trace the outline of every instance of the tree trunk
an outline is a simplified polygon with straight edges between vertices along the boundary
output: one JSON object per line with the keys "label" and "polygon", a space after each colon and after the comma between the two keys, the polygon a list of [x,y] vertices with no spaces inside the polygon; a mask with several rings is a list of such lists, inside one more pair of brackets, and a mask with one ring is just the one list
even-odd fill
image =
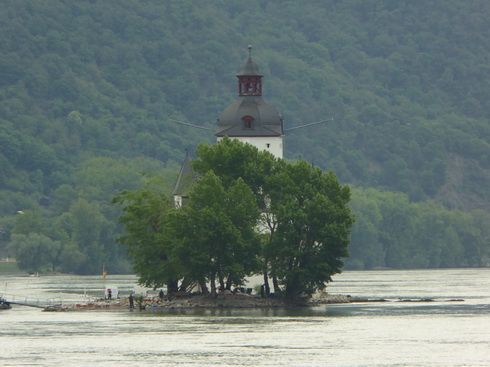
{"label": "tree trunk", "polygon": [[281,290],[280,289],[277,277],[275,276],[273,276],[273,280],[274,292],[275,294],[279,294]]}
{"label": "tree trunk", "polygon": [[225,290],[225,285],[223,277],[221,273],[221,271],[218,272],[218,277],[220,286],[220,290],[221,292]]}
{"label": "tree trunk", "polygon": [[228,290],[231,290],[232,282],[231,277],[228,277],[226,283],[226,288],[224,289]]}
{"label": "tree trunk", "polygon": [[265,266],[264,273],[264,279],[265,295],[268,296],[270,295],[270,291],[269,280],[268,275],[267,266]]}
{"label": "tree trunk", "polygon": [[190,284],[191,283],[187,280],[189,279],[184,278],[182,281],[180,286],[179,289],[180,292],[186,292],[187,290],[187,288]]}
{"label": "tree trunk", "polygon": [[200,280],[202,281],[199,281],[200,289],[201,287],[201,292],[204,294],[208,294],[209,292],[209,290],[207,286],[205,281],[204,280]]}
{"label": "tree trunk", "polygon": [[215,283],[216,277],[215,273],[212,273],[210,277],[210,280],[211,294],[213,298],[216,298],[217,295],[216,290],[216,285]]}
{"label": "tree trunk", "polygon": [[178,280],[170,280],[167,284],[167,290],[169,294],[176,293],[178,292]]}

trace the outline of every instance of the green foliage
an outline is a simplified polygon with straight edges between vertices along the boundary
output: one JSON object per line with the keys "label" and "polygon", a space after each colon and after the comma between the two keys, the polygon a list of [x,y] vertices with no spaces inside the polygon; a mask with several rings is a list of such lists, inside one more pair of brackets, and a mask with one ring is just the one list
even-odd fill
{"label": "green foliage", "polygon": [[[114,200],[118,203],[125,205],[121,219],[128,234],[119,240],[127,244],[141,281],[156,288],[170,279],[171,274],[184,283],[199,283],[204,290],[208,282],[211,286],[211,294],[216,295],[216,282],[223,289],[230,289],[232,285],[242,285],[245,277],[267,270],[284,285],[286,298],[295,303],[302,296],[309,297],[328,282],[333,274],[338,273],[343,264],[340,258],[348,256],[347,248],[353,218],[346,204],[350,198],[349,188],[341,186],[333,173],[324,174],[321,170],[301,161],[293,165],[274,159],[268,152],[260,152],[250,145],[226,139],[212,146],[201,145],[198,150],[198,159],[193,164],[203,175],[192,187],[187,204],[177,210],[163,207],[168,200],[149,186],[132,192],[124,192]],[[261,243],[261,233],[259,202],[266,204],[271,232],[266,243]],[[219,155],[223,160],[216,160]]]}
{"label": "green foliage", "polygon": [[250,187],[256,196],[260,207],[265,205],[264,200],[263,191],[267,178],[277,170],[280,164],[276,158],[268,152],[259,152],[257,148],[249,144],[244,144],[236,140],[232,140],[226,137],[217,144],[211,146],[206,144],[200,144],[196,150],[196,154],[200,159],[193,161],[192,166],[197,173],[203,175],[208,172],[212,171],[219,176],[225,188],[230,187],[238,178],[242,178],[246,184]]}
{"label": "green foliage", "polygon": [[[112,197],[123,189],[139,187],[142,181],[142,177],[137,170],[154,169],[160,165],[151,160],[141,158],[123,161],[107,158],[96,158],[85,161],[72,177],[73,185],[61,184],[43,206],[38,203],[18,199],[15,195],[8,200],[14,200],[18,203],[10,208],[31,207],[31,210],[15,211],[21,213],[11,217],[3,217],[1,223],[1,239],[8,242],[14,234],[46,236],[49,240],[60,244],[60,248],[52,266],[61,271],[85,274],[99,274],[104,265],[112,272],[126,272],[130,270],[124,249],[116,244],[116,238],[120,233],[121,227],[117,225],[117,220],[121,213],[119,208],[111,204]],[[37,268],[46,266],[41,256]],[[14,247],[9,246],[11,254],[15,256]],[[29,263],[29,268],[25,265],[23,269],[32,269],[33,265]],[[164,189],[169,190],[169,185],[162,183]]]}
{"label": "green foliage", "polygon": [[245,276],[253,274],[259,270],[257,260],[260,249],[258,237],[254,230],[259,218],[259,212],[254,194],[241,178],[232,183],[229,188],[225,189],[220,179],[210,170],[195,185],[190,194],[189,204],[183,207],[176,217],[180,224],[174,222],[181,229],[177,233],[178,244],[175,251],[188,279],[199,282],[205,279],[211,282],[211,293],[216,295],[215,280],[218,280],[222,289],[229,289],[233,285],[242,284]]}
{"label": "green foliage", "polygon": [[127,250],[132,262],[134,271],[139,275],[141,283],[147,286],[159,287],[172,283],[174,279],[178,279],[182,273],[176,264],[172,262],[169,256],[172,250],[171,234],[165,230],[164,223],[166,213],[173,209],[172,203],[162,190],[163,185],[161,177],[154,177],[146,182],[145,187],[132,191],[126,190],[114,198],[114,202],[123,206],[123,214],[120,218],[120,222],[124,225],[125,234],[118,239],[120,243],[127,245]]}
{"label": "green foliage", "polygon": [[32,273],[39,272],[42,268],[49,267],[50,270],[54,270],[57,262],[61,245],[58,241],[54,241],[44,235],[36,233],[32,233],[28,234],[13,234],[12,239],[9,245],[9,250],[14,254],[18,264],[19,269]]}
{"label": "green foliage", "polygon": [[[87,273],[88,271],[83,268],[83,264],[86,262],[88,255],[84,252],[82,252],[76,243],[65,241],[58,259],[60,271],[67,273]],[[94,273],[98,273],[95,270]],[[100,270],[101,269],[95,269]]]}
{"label": "green foliage", "polygon": [[15,216],[13,222],[14,228],[11,232],[17,234],[22,234],[26,235],[32,233],[39,233],[43,232],[43,225],[41,221],[41,217],[36,213],[31,211],[27,211]]}
{"label": "green foliage", "polygon": [[[127,234],[118,240],[128,246],[128,253],[133,261],[134,269],[140,276],[140,282],[148,286],[159,287],[165,284],[171,287],[175,280],[184,278],[185,283],[197,282],[203,284],[209,279],[214,286],[217,278],[223,287],[242,283],[244,276],[251,274],[258,269],[256,260],[259,249],[258,236],[253,230],[259,214],[252,191],[241,179],[235,181],[226,191],[217,177],[210,171],[195,185],[190,194],[192,198],[188,205],[179,210],[174,209],[170,200],[161,190],[161,181],[154,179],[149,181],[143,188],[133,191],[125,191],[113,200],[123,206],[123,214],[120,219]],[[215,295],[216,289],[212,286],[211,290]]]}
{"label": "green foliage", "polygon": [[352,232],[352,240],[350,248],[350,257],[347,261],[347,268],[369,269],[382,267],[397,268],[435,268],[487,266],[490,253],[490,239],[488,227],[489,215],[481,210],[467,213],[459,211],[448,211],[435,202],[417,203],[410,203],[406,195],[399,193],[380,192],[373,189],[354,189],[351,207],[356,219]]}
{"label": "green foliage", "polygon": [[270,199],[270,211],[273,216],[273,231],[269,242],[266,246],[266,257],[270,264],[270,273],[279,278],[285,287],[286,298],[296,300],[303,296],[309,297],[319,289],[323,289],[333,274],[340,273],[343,263],[341,259],[348,256],[348,247],[350,240],[350,228],[353,222],[353,218],[347,205],[350,199],[349,187],[342,187],[333,173],[324,173],[318,168],[314,168],[305,161],[299,161],[294,164],[287,165],[276,175],[271,177],[268,192]]}
{"label": "green foliage", "polygon": [[66,233],[70,239],[79,245],[80,249],[87,257],[83,267],[83,272],[91,274],[98,272],[102,269],[104,264],[107,260],[104,255],[102,250],[103,244],[103,233],[111,223],[106,220],[98,203],[90,203],[84,199],[79,199],[70,206],[69,211],[60,216],[58,228]]}
{"label": "green foliage", "polygon": [[59,185],[68,183],[68,168],[79,163],[82,148],[98,155],[104,151],[123,156],[145,155],[164,162],[175,160],[177,152],[211,139],[212,135],[168,122],[168,116],[211,127],[214,119],[232,100],[229,94],[234,90],[233,74],[240,66],[246,44],[252,39],[257,50],[254,55],[267,78],[265,89],[272,103],[286,118],[286,128],[333,116],[334,123],[291,132],[285,153],[288,158],[301,156],[324,169],[334,169],[343,182],[407,193],[412,200],[439,199],[446,205],[463,209],[486,208],[473,199],[481,196],[488,202],[489,193],[481,189],[466,191],[457,185],[445,186],[452,173],[461,169],[450,164],[453,156],[468,162],[476,159],[475,175],[488,184],[489,141],[486,55],[490,52],[483,38],[490,6],[482,0],[463,4],[455,0],[426,3],[343,1],[265,2],[255,1],[240,5],[218,1],[178,4],[128,1],[122,4],[83,1],[75,3],[54,2],[33,4],[29,0],[4,1],[1,17],[1,44],[0,153],[5,159],[2,189],[18,188],[22,172],[41,171],[22,184],[23,191],[50,194]]}
{"label": "green foliage", "polygon": [[[146,2],[129,0],[119,2],[3,0],[0,23],[0,223],[12,223],[15,211],[33,211],[43,219],[42,231],[52,239],[71,238],[53,225],[80,197],[98,208],[110,225],[105,226],[97,250],[106,253],[101,258],[124,257],[112,242],[122,229],[115,224],[120,211],[107,203],[120,191],[140,188],[139,171],[162,170],[172,184],[183,151],[214,139],[211,133],[171,123],[169,117],[212,128],[216,118],[236,95],[235,73],[240,69],[249,43],[254,44],[253,56],[264,75],[265,98],[285,116],[285,128],[333,117],[333,121],[309,128],[293,130],[285,136],[285,157],[291,159],[303,158],[326,171],[332,169],[342,182],[360,187],[406,194],[410,203],[434,201],[459,216],[471,216],[443,235],[467,249],[475,239],[478,248],[489,248],[480,230],[473,231],[474,210],[490,211],[489,52],[487,39],[490,3],[483,0],[464,2],[456,0],[415,1],[305,0],[228,2],[223,0]],[[391,266],[413,266],[414,260],[394,260],[397,245],[387,245],[396,238],[398,243],[414,232],[396,235],[375,226],[368,213],[357,222],[374,237],[373,231],[384,232],[381,240],[373,242],[362,257],[369,266],[379,266],[380,255],[367,255],[391,248],[387,257]],[[486,264],[486,250],[465,250],[466,264]],[[255,193],[263,174],[270,174],[266,166],[247,183]],[[2,226],[1,238],[8,242],[13,226]],[[439,263],[420,259],[419,265]],[[231,182],[238,177],[230,170]],[[264,207],[263,197],[259,197],[259,206]],[[220,175],[226,188],[230,183]],[[402,218],[415,212],[399,214]]]}

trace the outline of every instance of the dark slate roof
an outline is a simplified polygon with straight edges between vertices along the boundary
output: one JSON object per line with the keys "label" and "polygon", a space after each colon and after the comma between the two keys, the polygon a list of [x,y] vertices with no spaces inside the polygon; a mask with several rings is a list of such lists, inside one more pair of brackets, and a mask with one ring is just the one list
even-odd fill
{"label": "dark slate roof", "polygon": [[250,56],[245,63],[242,69],[242,71],[238,74],[235,76],[262,76],[264,75],[260,74],[259,68],[257,64],[253,61],[251,56]]}
{"label": "dark slate roof", "polygon": [[190,163],[190,159],[187,153],[183,163],[177,180],[173,191],[171,195],[185,195],[189,192],[190,187],[196,180],[196,174],[192,168]]}
{"label": "dark slate roof", "polygon": [[[218,126],[215,134],[217,137],[230,136],[283,136],[283,124],[282,117],[276,109],[266,103],[261,96],[239,96],[237,100],[223,111],[218,120]],[[242,117],[247,116],[253,116],[253,129],[244,129]]]}

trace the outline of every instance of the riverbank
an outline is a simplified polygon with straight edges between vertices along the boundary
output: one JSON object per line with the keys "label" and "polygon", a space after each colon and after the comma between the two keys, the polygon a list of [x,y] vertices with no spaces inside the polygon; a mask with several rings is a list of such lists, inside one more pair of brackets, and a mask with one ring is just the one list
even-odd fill
{"label": "riverbank", "polygon": [[[235,294],[220,294],[214,298],[208,295],[178,295],[171,298],[163,298],[155,297],[145,298],[142,302],[134,301],[134,309],[142,311],[151,311],[183,309],[208,309],[231,308],[237,309],[244,308],[254,308],[258,309],[262,308],[297,307],[313,307],[322,305],[335,304],[363,303],[376,302],[433,302],[433,299],[402,299],[396,300],[372,299],[361,297],[352,297],[348,295],[332,294],[323,293],[315,297],[303,304],[292,304],[285,302],[281,299],[272,297],[266,298],[256,297],[241,293]],[[102,300],[66,306],[60,305],[47,307],[44,311],[79,311],[102,310],[131,310],[129,298],[119,298],[114,300]],[[444,301],[460,302],[465,301],[461,299],[452,299]]]}
{"label": "riverbank", "polygon": [[5,258],[0,260],[0,274],[6,274],[21,273],[17,265],[17,262],[9,259]]}
{"label": "riverbank", "polygon": [[[138,302],[137,296],[134,299],[134,309],[139,310],[192,309],[201,308],[205,309],[224,308],[266,308],[289,307],[297,307],[298,305],[289,304],[277,297],[267,297],[263,298],[242,293],[230,294],[220,294],[215,297],[208,295],[188,295],[190,294],[172,296],[171,298],[165,297],[164,298],[154,297],[145,298],[142,302]],[[91,302],[66,306],[60,305],[48,307],[45,311],[72,311],[95,310],[118,310],[130,309],[129,297],[107,300],[103,299]],[[316,305],[320,303],[346,303],[350,302],[349,296],[329,295],[317,299],[313,302],[309,302],[302,306],[307,306]]]}

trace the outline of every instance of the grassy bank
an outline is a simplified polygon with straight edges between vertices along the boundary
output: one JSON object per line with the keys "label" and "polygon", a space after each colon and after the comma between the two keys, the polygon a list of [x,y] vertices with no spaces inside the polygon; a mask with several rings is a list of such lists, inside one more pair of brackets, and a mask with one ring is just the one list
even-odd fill
{"label": "grassy bank", "polygon": [[18,267],[16,262],[10,261],[0,261],[0,274],[5,273],[17,273],[21,272]]}

